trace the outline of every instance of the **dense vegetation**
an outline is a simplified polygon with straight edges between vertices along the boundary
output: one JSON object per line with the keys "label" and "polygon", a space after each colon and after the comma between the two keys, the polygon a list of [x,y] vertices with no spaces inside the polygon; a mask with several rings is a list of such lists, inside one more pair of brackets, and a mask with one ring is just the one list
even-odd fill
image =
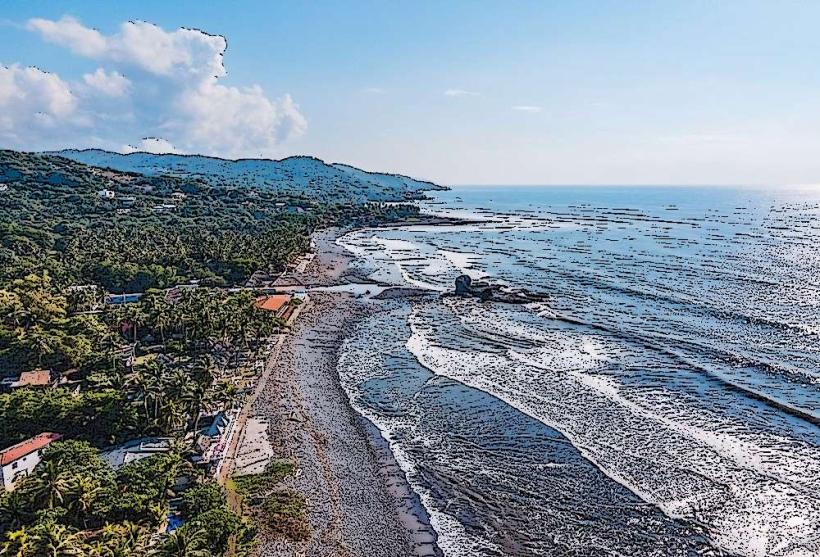
{"label": "dense vegetation", "polygon": [[229,536],[238,536],[240,544],[248,545],[254,530],[227,507],[222,490],[215,483],[202,483],[185,491],[182,510],[187,522],[169,536],[150,535],[164,523],[169,493],[186,465],[179,452],[172,452],[129,463],[115,471],[99,456],[98,451],[87,443],[79,441],[53,443],[46,451],[36,473],[24,478],[14,491],[0,498],[0,526],[10,531],[4,544],[0,545],[0,556],[117,556],[140,555],[172,556],[191,555],[221,555],[226,551]]}
{"label": "dense vegetation", "polygon": [[55,154],[83,163],[128,172],[138,172],[148,176],[171,176],[195,179],[211,185],[261,188],[278,195],[306,196],[316,201],[323,202],[358,204],[370,201],[375,202],[406,200],[419,198],[423,191],[436,189],[440,186],[400,175],[369,172],[348,165],[338,164],[328,164],[316,158],[301,156],[291,157],[281,160],[255,159],[229,160],[197,155],[188,155],[137,153],[123,154],[93,149],[60,151]]}
{"label": "dense vegetation", "polygon": [[[58,385],[39,389],[24,387],[0,393],[0,449],[45,431],[63,434],[64,440],[50,444],[35,472],[21,481],[14,491],[0,495],[0,555],[222,555],[230,543],[236,551],[248,548],[254,533],[246,518],[229,511],[222,489],[191,464],[201,415],[235,406],[253,382],[253,374],[242,360],[254,360],[283,324],[269,313],[256,308],[254,291],[222,288],[242,284],[257,271],[272,278],[309,247],[310,235],[317,226],[370,223],[416,215],[416,209],[405,205],[339,202],[287,194],[251,184],[222,184],[213,179],[130,173],[91,167],[56,156],[0,151],[0,379],[36,369],[48,370]],[[100,458],[99,450],[112,444],[155,435],[174,438],[176,450],[113,468]],[[297,532],[303,503],[280,493],[266,511],[273,524],[292,521],[291,531]],[[169,533],[163,533],[171,499],[176,500],[185,525]],[[106,303],[106,293],[141,293],[139,300],[120,305]]]}
{"label": "dense vegetation", "polygon": [[[375,222],[415,214],[418,210],[407,205],[323,203],[304,197],[280,196],[266,188],[206,185],[203,181],[166,177],[150,177],[90,167],[58,157],[0,151],[0,182],[9,188],[0,194],[0,282],[47,270],[59,287],[74,284],[98,284],[110,291],[133,292],[196,280],[208,286],[240,283],[256,270],[277,273],[291,259],[308,248],[310,232],[318,225]],[[96,194],[105,188],[115,192],[117,197],[105,200]],[[173,193],[186,195],[182,202],[172,200]]]}

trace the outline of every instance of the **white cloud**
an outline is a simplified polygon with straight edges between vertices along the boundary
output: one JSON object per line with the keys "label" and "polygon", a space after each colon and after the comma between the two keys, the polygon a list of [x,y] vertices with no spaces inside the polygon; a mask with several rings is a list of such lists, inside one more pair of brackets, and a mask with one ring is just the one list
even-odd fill
{"label": "white cloud", "polygon": [[539,113],[542,111],[542,107],[538,106],[530,105],[518,105],[511,108],[514,110],[523,112],[534,113]]}
{"label": "white cloud", "polygon": [[12,143],[29,134],[53,134],[53,128],[71,123],[82,125],[82,119],[77,115],[78,100],[72,92],[68,84],[58,76],[32,67],[23,68],[17,65],[5,66],[0,65],[0,138]]}
{"label": "white cloud", "polygon": [[40,33],[43,38],[49,42],[68,47],[73,52],[82,56],[95,57],[105,53],[107,49],[107,41],[98,31],[85,27],[76,18],[65,16],[57,21],[35,18],[27,22],[27,29]]}
{"label": "white cloud", "polygon": [[176,115],[166,123],[166,128],[175,135],[185,139],[184,145],[200,148],[208,152],[236,155],[272,152],[278,143],[292,135],[301,134],[306,128],[306,122],[289,95],[278,101],[268,99],[258,86],[241,89],[234,87],[228,87],[211,82],[204,82],[198,89],[187,91],[176,100]]}
{"label": "white cloud", "polygon": [[124,95],[127,91],[130,85],[130,81],[117,71],[106,72],[103,68],[98,68],[94,73],[84,74],[83,79],[86,84],[93,89],[107,96],[114,97],[119,97]]}
{"label": "white cloud", "polygon": [[476,92],[459,89],[448,89],[444,91],[444,96],[454,97],[475,96],[479,96],[481,93]]}
{"label": "white cloud", "polygon": [[[84,146],[91,137],[110,148],[162,148],[232,157],[277,155],[279,142],[305,132],[308,124],[289,94],[277,99],[268,97],[258,84],[242,87],[221,85],[219,78],[225,75],[223,56],[228,44],[224,37],[186,28],[168,31],[150,23],[138,21],[122,23],[116,33],[107,35],[85,26],[75,18],[65,16],[58,20],[30,19],[25,27],[49,42],[63,46],[75,54],[99,61],[103,67],[86,74],[71,87],[59,76],[32,69],[6,68],[0,86],[0,128],[13,146],[21,148],[55,148],[67,145]],[[43,113],[52,120],[60,115],[65,133],[58,137],[42,133],[36,128],[26,129],[22,122],[44,117]],[[132,141],[149,135],[153,141],[133,147]],[[92,130],[79,128],[80,124],[92,125]],[[25,72],[40,72],[31,77]],[[42,90],[49,86],[49,95]]]}
{"label": "white cloud", "polygon": [[136,146],[132,145],[125,145],[119,150],[124,153],[142,152],[158,154],[173,153],[182,153],[175,146],[165,139],[153,137],[145,137]]}
{"label": "white cloud", "polygon": [[204,77],[219,77],[225,74],[222,57],[227,46],[226,38],[197,30],[182,28],[169,32],[153,24],[141,21],[129,21],[121,24],[119,33],[106,37],[97,31],[86,27],[74,17],[65,16],[56,21],[36,18],[28,21],[27,28],[38,33],[44,40],[69,48],[72,52],[92,59],[112,61],[141,69],[152,74],[179,77],[193,76]]}

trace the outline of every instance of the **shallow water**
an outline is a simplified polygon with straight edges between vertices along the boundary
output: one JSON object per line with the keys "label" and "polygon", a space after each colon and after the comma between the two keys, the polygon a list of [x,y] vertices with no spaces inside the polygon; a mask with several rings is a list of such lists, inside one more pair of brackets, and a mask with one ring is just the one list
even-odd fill
{"label": "shallow water", "polygon": [[[382,429],[432,516],[447,555],[681,555],[703,551],[707,544],[743,555],[816,555],[820,553],[820,255],[820,197],[803,192],[769,193],[721,188],[473,188],[441,192],[425,209],[439,214],[478,217],[481,223],[454,227],[425,227],[355,232],[339,240],[360,257],[358,264],[380,282],[430,288],[430,297],[393,301],[361,326],[346,342],[339,372],[355,406]],[[549,303],[518,306],[439,297],[461,273],[549,296]]]}

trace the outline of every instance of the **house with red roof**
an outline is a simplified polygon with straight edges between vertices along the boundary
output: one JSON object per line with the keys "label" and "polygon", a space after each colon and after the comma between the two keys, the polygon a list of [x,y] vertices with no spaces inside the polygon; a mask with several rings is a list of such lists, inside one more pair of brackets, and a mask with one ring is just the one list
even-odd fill
{"label": "house with red roof", "polygon": [[256,307],[260,309],[272,312],[277,317],[282,318],[289,308],[292,297],[292,294],[274,294],[257,299],[256,303]]}
{"label": "house with red roof", "polygon": [[44,451],[51,443],[62,438],[61,434],[45,432],[0,451],[0,481],[6,490],[12,489],[15,482],[22,477],[29,475],[40,462]]}

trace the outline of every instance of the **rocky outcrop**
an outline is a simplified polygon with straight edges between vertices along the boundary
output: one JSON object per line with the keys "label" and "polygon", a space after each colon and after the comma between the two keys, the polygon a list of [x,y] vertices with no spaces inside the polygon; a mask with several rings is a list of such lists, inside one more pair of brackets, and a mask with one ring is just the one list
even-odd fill
{"label": "rocky outcrop", "polygon": [[515,291],[508,289],[482,281],[474,281],[467,275],[460,275],[455,280],[455,291],[452,295],[460,297],[468,297],[477,298],[484,302],[491,301],[495,301],[505,303],[522,304],[540,301],[546,301],[546,296],[520,291]]}

